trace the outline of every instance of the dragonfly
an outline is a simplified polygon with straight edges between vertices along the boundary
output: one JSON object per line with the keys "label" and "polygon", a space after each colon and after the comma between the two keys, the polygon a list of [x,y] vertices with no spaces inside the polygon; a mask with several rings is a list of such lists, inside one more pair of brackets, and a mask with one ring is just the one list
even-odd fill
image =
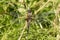
{"label": "dragonfly", "polygon": [[[30,24],[32,20],[32,12],[30,8],[28,8],[27,13],[27,19],[26,17],[27,25],[27,30],[28,28],[27,33],[29,33],[29,30]],[[25,10],[26,8],[26,4],[24,4]]]}
{"label": "dragonfly", "polygon": [[[39,19],[42,19],[41,21],[43,21],[43,18],[37,18],[38,16],[36,16],[37,14],[36,14],[38,11],[35,12],[35,14],[33,14],[32,9],[29,7],[29,4],[28,4],[24,1],[22,2],[22,4],[24,6],[24,9],[26,9],[26,13],[27,14],[25,19],[27,23],[27,28],[28,30],[27,30],[27,33],[29,33],[29,28],[32,21],[32,20],[35,20],[38,23],[39,22]],[[10,12],[10,14],[12,17],[14,17],[14,20],[17,19],[18,16],[18,14],[16,13],[16,11],[12,11],[12,12]],[[42,27],[41,23],[39,23],[39,25],[41,28],[44,28]],[[40,2],[40,1],[36,5]],[[45,6],[44,4],[43,6]],[[48,2],[46,3],[47,4]],[[11,3],[10,3],[11,6]],[[16,6],[15,4],[13,3]],[[12,9],[10,8],[10,9]],[[44,15],[46,15],[44,14]],[[41,9],[41,8],[40,8]],[[40,16],[40,15],[39,15]],[[43,15],[42,15],[43,16]],[[15,21],[14,21],[15,22]]]}

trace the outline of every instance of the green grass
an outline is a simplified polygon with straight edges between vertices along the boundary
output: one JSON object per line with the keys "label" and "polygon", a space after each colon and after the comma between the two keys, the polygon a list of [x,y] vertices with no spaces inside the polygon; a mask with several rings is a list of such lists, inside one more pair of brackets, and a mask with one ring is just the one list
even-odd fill
{"label": "green grass", "polygon": [[[59,13],[60,9],[59,11],[60,7],[59,9],[60,5],[59,7],[60,3],[60,0],[49,0],[51,1],[45,0],[26,0],[23,2],[20,1],[19,3],[19,0],[12,0],[14,1],[10,0],[0,0],[0,40],[18,40],[20,37],[21,39],[20,40],[57,40],[58,39],[59,40],[59,38],[58,38],[60,35],[58,36],[57,36],[59,33],[59,29],[60,31],[59,27],[60,23],[59,22],[60,15]],[[26,21],[27,14],[28,12],[26,11],[30,9],[31,10],[32,16],[32,21],[30,23],[29,33],[27,33],[27,29],[28,31]],[[24,7],[26,6],[26,8]],[[24,5],[25,3],[25,6]]]}

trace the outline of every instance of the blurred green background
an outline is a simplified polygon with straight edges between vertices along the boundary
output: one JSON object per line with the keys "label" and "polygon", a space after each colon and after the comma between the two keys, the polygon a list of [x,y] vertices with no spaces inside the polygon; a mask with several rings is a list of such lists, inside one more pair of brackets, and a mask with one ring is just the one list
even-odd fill
{"label": "blurred green background", "polygon": [[[27,10],[30,9],[31,9],[32,17],[32,21],[30,23],[29,33],[27,35],[27,27],[23,33],[22,38],[21,36],[21,40],[59,40],[58,36],[59,37],[60,37],[59,33],[60,34],[59,30],[60,30],[59,26],[60,24],[60,19],[59,21],[60,15],[59,13],[60,9],[59,11],[60,7],[60,0],[0,0],[0,40],[18,40],[21,34],[24,29],[25,22],[26,20],[25,21],[26,18],[27,12],[28,14]],[[24,7],[26,6],[26,8]],[[25,3],[25,6],[24,5]]]}

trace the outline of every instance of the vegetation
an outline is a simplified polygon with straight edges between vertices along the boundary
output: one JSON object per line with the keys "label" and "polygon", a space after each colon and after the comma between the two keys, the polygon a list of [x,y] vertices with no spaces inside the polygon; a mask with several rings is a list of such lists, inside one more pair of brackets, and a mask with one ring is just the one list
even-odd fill
{"label": "vegetation", "polygon": [[0,0],[0,40],[60,40],[60,26],[59,28],[60,24],[60,0]]}

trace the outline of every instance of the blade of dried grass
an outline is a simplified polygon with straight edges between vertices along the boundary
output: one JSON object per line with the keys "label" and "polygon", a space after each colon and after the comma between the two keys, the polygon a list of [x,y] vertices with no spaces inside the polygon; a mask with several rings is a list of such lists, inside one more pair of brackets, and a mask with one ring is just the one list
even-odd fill
{"label": "blade of dried grass", "polygon": [[34,15],[35,13],[35,15],[47,5],[50,1],[51,0],[48,0],[42,7],[35,11]]}
{"label": "blade of dried grass", "polygon": [[25,30],[27,26],[27,22],[25,22],[25,25],[18,39],[18,40],[22,40],[21,39]]}

